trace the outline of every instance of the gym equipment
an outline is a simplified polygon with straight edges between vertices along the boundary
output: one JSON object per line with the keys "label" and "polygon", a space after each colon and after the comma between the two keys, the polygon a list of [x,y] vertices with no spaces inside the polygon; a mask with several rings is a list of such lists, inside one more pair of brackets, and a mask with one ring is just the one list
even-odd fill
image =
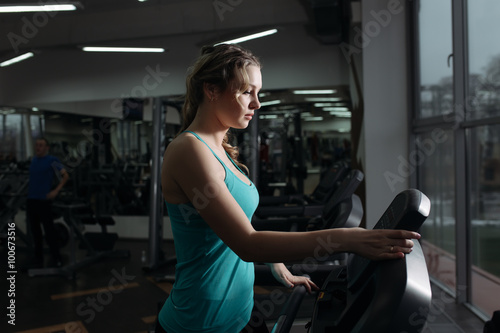
{"label": "gym equipment", "polygon": [[[304,154],[303,139],[301,119],[301,110],[295,109],[286,111],[285,113],[279,111],[276,115],[281,116],[281,126],[264,128],[260,131],[266,139],[268,133],[272,133],[273,138],[276,148],[270,150],[271,159],[261,166],[258,179],[255,183],[259,189],[260,193],[271,196],[277,189],[281,195],[285,195],[299,193],[304,193],[304,180],[307,176],[307,168],[305,164],[306,159]],[[295,178],[296,189],[292,183],[292,178]],[[267,166],[272,166],[270,171]],[[256,130],[252,134],[257,135]]]}
{"label": "gym equipment", "polygon": [[[347,227],[358,226],[361,220],[363,208],[359,197],[355,196],[354,192],[364,178],[364,174],[358,170],[351,170],[349,173],[324,205],[289,206],[279,207],[261,207],[260,216],[253,216],[252,224],[256,230],[295,231],[317,230],[326,228],[337,227]],[[286,218],[270,218],[279,215]],[[341,208],[340,204],[346,200],[346,202]],[[260,218],[267,215],[267,219]],[[340,219],[334,222],[337,217]],[[340,218],[339,214],[344,214]],[[293,218],[290,216],[300,216]]]}
{"label": "gym equipment", "polygon": [[[372,261],[354,254],[350,254],[348,265],[321,265],[309,272],[300,265],[294,265],[290,270],[295,274],[310,273],[315,281],[323,276],[327,276],[316,299],[308,332],[315,333],[337,332],[342,333],[360,333],[371,332],[380,333],[421,332],[426,322],[432,299],[429,277],[422,249],[418,241],[414,241],[413,251],[401,259]],[[430,200],[418,190],[411,189],[398,193],[373,229],[393,229],[418,230],[430,213]],[[287,324],[281,326],[277,323],[271,332],[282,333],[289,332],[292,323],[301,304],[305,288],[296,288],[285,305],[278,322]],[[255,281],[262,282],[262,276],[269,275],[264,267],[258,267]]]}
{"label": "gym equipment", "polygon": [[272,206],[288,204],[325,204],[328,199],[348,173],[349,169],[348,165],[345,162],[341,161],[336,163],[322,174],[320,181],[310,196],[300,194],[284,196],[260,196],[259,207],[268,206]]}
{"label": "gym equipment", "polygon": [[333,192],[324,205],[318,204],[270,207],[258,207],[255,213],[255,216],[260,219],[272,217],[290,217],[294,216],[309,217],[315,217],[324,214],[326,209],[326,213],[331,213],[331,211],[336,205],[352,195],[364,178],[364,174],[359,170],[354,169],[350,171],[348,175],[344,179],[339,187]]}
{"label": "gym equipment", "polygon": [[355,193],[349,198],[345,199],[337,205],[329,210],[329,211],[326,215],[310,219],[307,226],[307,231],[337,228],[347,228],[358,227],[363,216],[363,208],[361,200]]}
{"label": "gym equipment", "polygon": [[[350,254],[348,265],[333,266],[318,295],[314,309],[310,328],[312,333],[335,332],[379,332],[383,333],[410,332],[420,332],[425,324],[432,296],[428,274],[424,256],[419,241],[414,241],[415,245],[412,252],[401,259],[378,261],[372,261],[355,254]],[[424,194],[417,190],[411,189],[398,194],[379,220],[374,229],[395,229],[418,230],[429,214],[430,210],[430,201]]]}
{"label": "gym equipment", "polygon": [[498,311],[494,311],[492,318],[485,323],[484,328],[484,333],[498,333],[500,330],[500,310],[496,310]]}
{"label": "gym equipment", "polygon": [[[62,275],[71,280],[75,278],[77,270],[106,257],[130,257],[129,250],[112,250],[112,249],[117,238],[116,234],[107,233],[107,225],[114,224],[114,220],[109,216],[95,216],[87,203],[72,203],[56,202],[52,206],[61,210],[65,222],[68,226],[70,230],[69,243],[70,241],[70,262],[68,265],[61,267],[28,269],[28,275],[31,277],[37,276],[58,275]],[[96,223],[101,224],[102,233],[83,233],[86,224],[94,224]],[[77,259],[76,239],[81,240],[80,247],[87,250],[86,258]]]}
{"label": "gym equipment", "polygon": [[[24,205],[26,201],[28,190],[29,174],[27,169],[20,169],[18,165],[12,164],[7,170],[3,170],[0,179],[0,233],[3,234],[7,229],[8,224],[13,221],[18,212]],[[23,240],[29,250],[32,248],[32,243],[28,236],[21,231],[16,224],[16,236]]]}
{"label": "gym equipment", "polygon": [[[281,311],[277,320],[275,324],[272,329],[271,333],[282,333],[289,332],[293,324],[295,318],[299,309],[299,305],[301,304],[306,292],[306,288],[302,285],[295,287]],[[302,275],[305,277],[310,277],[307,275]]]}

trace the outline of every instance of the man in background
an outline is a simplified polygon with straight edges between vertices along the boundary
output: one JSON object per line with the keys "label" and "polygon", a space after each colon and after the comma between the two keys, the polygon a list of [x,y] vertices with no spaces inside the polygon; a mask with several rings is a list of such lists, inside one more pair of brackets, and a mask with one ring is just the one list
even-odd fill
{"label": "man in background", "polygon": [[[62,260],[59,249],[57,234],[53,221],[52,202],[57,196],[69,178],[68,174],[57,157],[49,155],[49,144],[46,138],[41,138],[36,140],[35,147],[35,155],[31,162],[29,170],[29,182],[26,209],[27,218],[31,228],[31,232],[33,236],[34,254],[34,260],[33,264],[34,268],[43,268],[43,258],[44,260],[42,226],[45,234],[45,238],[48,245],[54,266],[62,266]],[[57,177],[58,181],[57,185],[53,189],[54,177]]]}

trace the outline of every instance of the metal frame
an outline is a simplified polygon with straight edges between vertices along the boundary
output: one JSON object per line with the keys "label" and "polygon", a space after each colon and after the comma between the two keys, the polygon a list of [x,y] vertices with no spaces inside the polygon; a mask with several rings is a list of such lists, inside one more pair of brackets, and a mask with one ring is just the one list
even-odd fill
{"label": "metal frame", "polygon": [[[470,287],[470,239],[468,231],[470,219],[468,213],[468,190],[467,181],[468,177],[467,168],[466,135],[464,128],[456,125],[455,132],[455,207],[456,229],[456,238],[455,242],[456,250],[456,301],[460,304],[468,302],[471,298]],[[454,81],[453,85],[454,93],[454,107],[455,115],[464,114],[465,101],[467,96],[466,90],[467,60],[465,35],[466,37],[465,6],[464,1],[452,1],[452,14],[453,62]],[[462,121],[457,116],[455,119],[457,125]],[[466,292],[460,292],[461,289]]]}
{"label": "metal frame", "polygon": [[162,102],[161,98],[155,98],[153,103],[153,117],[152,121],[153,125],[152,150],[151,181],[149,228],[149,244],[148,269],[155,269],[160,265],[161,257],[160,251],[163,232],[163,213],[162,196],[160,183],[161,177],[160,178],[162,159],[163,155],[161,151],[162,131],[163,126],[162,115]]}

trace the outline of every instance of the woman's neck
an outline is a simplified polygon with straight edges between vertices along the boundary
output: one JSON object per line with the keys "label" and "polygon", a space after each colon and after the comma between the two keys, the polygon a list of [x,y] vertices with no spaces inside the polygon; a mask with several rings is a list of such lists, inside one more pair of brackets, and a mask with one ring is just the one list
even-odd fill
{"label": "woman's neck", "polygon": [[191,124],[187,128],[186,130],[194,132],[203,137],[203,140],[207,142],[210,146],[215,147],[221,147],[225,136],[229,128],[221,124],[216,117],[214,117],[210,114],[210,110],[203,110],[200,108]]}

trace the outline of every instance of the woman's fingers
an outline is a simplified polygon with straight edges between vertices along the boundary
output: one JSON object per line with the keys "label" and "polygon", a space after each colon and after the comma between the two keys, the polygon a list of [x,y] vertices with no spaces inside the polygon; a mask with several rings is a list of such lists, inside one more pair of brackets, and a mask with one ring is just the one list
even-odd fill
{"label": "woman's fingers", "polygon": [[292,287],[295,286],[300,285],[304,285],[309,294],[310,292],[311,294],[312,290],[319,290],[319,287],[309,278],[302,276],[293,276],[292,281]]}
{"label": "woman's fingers", "polygon": [[406,230],[384,229],[376,229],[372,230],[365,230],[368,232],[356,234],[360,237],[356,246],[357,248],[357,253],[368,258],[373,260],[402,258],[406,254],[410,253],[414,245],[413,239],[420,239],[421,235],[416,232]]}
{"label": "woman's fingers", "polygon": [[406,230],[386,229],[375,229],[378,230],[383,231],[387,234],[388,238],[399,239],[419,239],[422,237],[419,233],[411,231]]}
{"label": "woman's fingers", "polygon": [[404,249],[409,249],[413,248],[414,244],[415,243],[411,240],[407,239],[388,239],[389,248],[390,250],[392,246],[392,251],[390,252],[394,252],[394,250],[398,250],[400,251]]}

